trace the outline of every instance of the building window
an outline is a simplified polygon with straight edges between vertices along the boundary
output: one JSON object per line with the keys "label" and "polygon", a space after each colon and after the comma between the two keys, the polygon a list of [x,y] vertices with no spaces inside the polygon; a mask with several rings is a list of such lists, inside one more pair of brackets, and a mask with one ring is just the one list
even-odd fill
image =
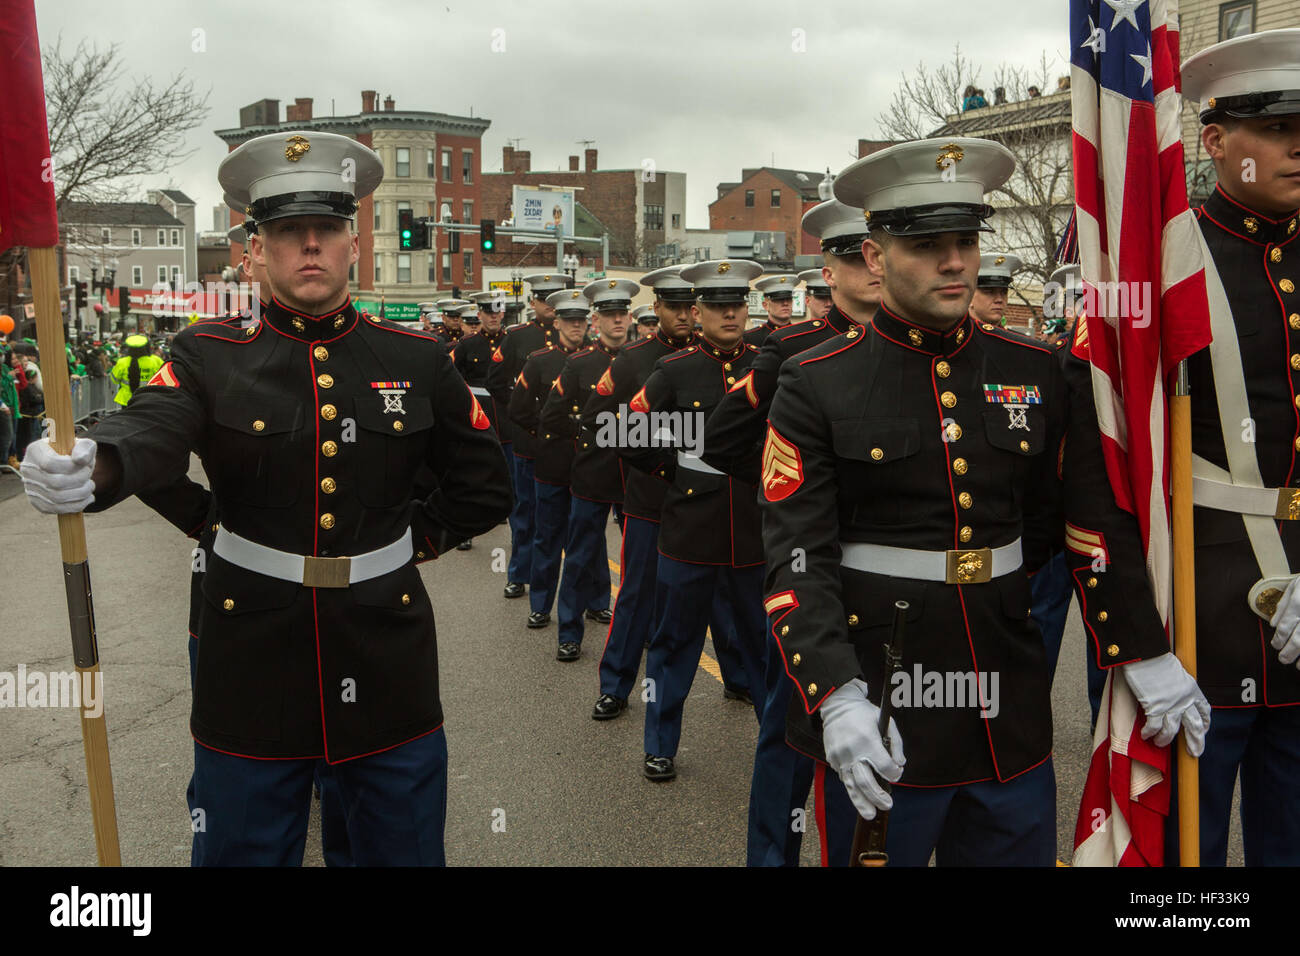
{"label": "building window", "polygon": [[374,231],[378,232],[382,230],[381,203],[378,201],[374,201]]}
{"label": "building window", "polygon": [[1219,10],[1219,40],[1223,41],[1254,32],[1255,10],[1255,0],[1245,0],[1245,2],[1233,2],[1221,4]]}
{"label": "building window", "polygon": [[465,223],[470,223],[474,222],[473,213],[474,203],[467,200],[462,202],[462,216],[461,221]]}
{"label": "building window", "polygon": [[170,236],[170,244],[173,246],[180,246],[179,230],[172,229]]}
{"label": "building window", "polygon": [[411,257],[409,253],[404,254],[399,254],[397,258],[397,283],[411,283]]}
{"label": "building window", "polygon": [[409,178],[410,174],[410,149],[406,147],[400,147],[396,149],[396,176]]}
{"label": "building window", "polygon": [[132,267],[131,281],[134,287],[139,287],[143,285],[143,275],[142,266],[137,265]]}
{"label": "building window", "polygon": [[141,230],[134,228],[131,231],[131,240],[133,246],[141,246]]}
{"label": "building window", "polygon": [[463,252],[463,266],[464,270],[463,281],[468,284],[472,284],[474,280],[473,252],[468,250]]}
{"label": "building window", "polygon": [[442,181],[448,183],[452,182],[452,150],[444,147],[441,151]]}
{"label": "building window", "polygon": [[180,283],[180,268],[174,265],[171,269],[171,280],[174,289],[179,289]]}
{"label": "building window", "polygon": [[79,267],[75,266],[68,266],[68,281],[71,283],[76,283],[79,279]]}
{"label": "building window", "polygon": [[680,229],[681,214],[672,214],[671,219],[671,224],[673,229]]}
{"label": "building window", "polygon": [[441,260],[442,282],[449,283],[452,281],[451,276],[451,256],[449,251],[442,251]]}
{"label": "building window", "polygon": [[775,208],[780,207],[781,203],[781,191],[778,189],[772,189],[770,196],[770,207]]}
{"label": "building window", "polygon": [[436,179],[436,171],[435,150],[431,148],[426,148],[426,176],[430,179]]}
{"label": "building window", "polygon": [[157,245],[161,247],[166,245],[166,235],[165,230],[159,229],[157,232]]}
{"label": "building window", "polygon": [[396,209],[399,214],[404,210],[411,210],[412,208],[410,201],[396,201]]}
{"label": "building window", "polygon": [[158,266],[157,270],[158,282],[164,285],[167,285],[167,274],[165,266]]}
{"label": "building window", "polygon": [[374,256],[374,283],[378,283],[382,281],[381,258],[381,254],[377,253]]}
{"label": "building window", "polygon": [[644,208],[644,226],[647,230],[662,231],[663,227],[663,219],[664,207],[660,204],[647,204]]}
{"label": "building window", "polygon": [[427,254],[427,281],[430,283],[436,283],[437,279],[435,263],[435,254],[431,252]]}
{"label": "building window", "polygon": [[111,242],[111,229],[107,228],[101,228],[101,243],[107,243]]}
{"label": "building window", "polygon": [[754,207],[755,203],[755,191],[751,189],[747,189],[745,192],[745,206],[748,208]]}
{"label": "building window", "polygon": [[468,184],[473,182],[473,159],[474,155],[473,150],[462,150],[462,182]]}

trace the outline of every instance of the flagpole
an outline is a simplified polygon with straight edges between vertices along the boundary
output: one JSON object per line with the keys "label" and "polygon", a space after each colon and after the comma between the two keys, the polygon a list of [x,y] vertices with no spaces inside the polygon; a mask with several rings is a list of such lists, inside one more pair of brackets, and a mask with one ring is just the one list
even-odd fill
{"label": "flagpole", "polygon": [[[1193,511],[1192,492],[1191,411],[1187,364],[1185,359],[1179,363],[1174,394],[1170,398],[1171,454],[1171,510],[1173,561],[1173,600],[1174,650],[1182,665],[1194,680],[1197,675]],[[1199,761],[1186,751],[1184,730],[1174,745],[1177,762],[1180,866],[1200,867],[1199,822]]]}
{"label": "flagpole", "polygon": [[[38,345],[45,360],[42,372],[48,416],[54,423],[53,446],[58,453],[70,454],[75,440],[72,405],[59,296],[57,256],[54,248],[29,248]],[[58,515],[58,527],[75,665],[80,686],[101,689],[99,700],[103,700],[89,573],[83,513]],[[121,866],[120,851],[104,710],[101,706],[98,716],[89,717],[82,694],[81,723],[89,794],[99,865]]]}

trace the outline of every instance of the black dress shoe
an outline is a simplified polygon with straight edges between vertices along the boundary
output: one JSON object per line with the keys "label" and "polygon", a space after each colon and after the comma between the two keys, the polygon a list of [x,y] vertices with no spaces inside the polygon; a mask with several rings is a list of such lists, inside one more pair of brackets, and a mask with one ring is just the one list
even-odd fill
{"label": "black dress shoe", "polygon": [[724,699],[743,702],[752,706],[753,702],[752,697],[749,691],[745,689],[731,688],[724,684]]}
{"label": "black dress shoe", "polygon": [[676,775],[673,758],[669,757],[659,757],[646,754],[644,761],[644,774],[647,779],[658,782],[672,780]]}
{"label": "black dress shoe", "polygon": [[467,551],[471,549],[472,545],[471,540],[467,540],[456,545],[456,550],[461,551]]}
{"label": "black dress shoe", "polygon": [[527,627],[531,629],[536,629],[543,628],[549,625],[550,621],[550,614],[546,612],[533,612],[529,614],[527,621]]}
{"label": "black dress shoe", "polygon": [[580,644],[569,642],[559,644],[556,658],[558,661],[569,662],[578,660],[580,656]]}
{"label": "black dress shoe", "polygon": [[526,587],[524,583],[520,582],[509,582],[504,589],[504,597],[509,599],[521,597],[526,594]]}
{"label": "black dress shoe", "polygon": [[608,625],[612,620],[612,613],[609,609],[593,610],[588,609],[585,613],[585,618],[599,623]]}
{"label": "black dress shoe", "polygon": [[592,718],[596,720],[608,720],[613,719],[620,715],[627,707],[627,698],[619,698],[609,694],[602,694],[593,707]]}

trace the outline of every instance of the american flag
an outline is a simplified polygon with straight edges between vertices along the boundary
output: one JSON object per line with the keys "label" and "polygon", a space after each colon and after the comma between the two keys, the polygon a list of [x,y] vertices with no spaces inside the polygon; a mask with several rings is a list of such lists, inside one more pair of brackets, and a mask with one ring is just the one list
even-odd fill
{"label": "american flag", "polygon": [[[1178,0],[1071,0],[1071,81],[1077,241],[1085,289],[1086,335],[1076,336],[1076,354],[1090,353],[1095,399],[1108,475],[1118,503],[1137,517],[1145,545],[1147,569],[1158,610],[1167,625],[1172,595],[1171,542],[1169,526],[1169,439],[1165,385],[1180,361],[1210,343],[1208,308],[1197,223],[1188,206],[1182,149]],[[1076,829],[1075,865],[1162,865],[1164,852],[1163,827],[1169,808],[1170,751],[1140,739],[1143,717],[1124,680],[1111,671],[1097,722],[1090,765]],[[1147,302],[1146,314],[1134,315],[1134,300]],[[1107,308],[1123,300],[1128,293],[1129,309]],[[1145,300],[1132,292],[1151,290]]]}

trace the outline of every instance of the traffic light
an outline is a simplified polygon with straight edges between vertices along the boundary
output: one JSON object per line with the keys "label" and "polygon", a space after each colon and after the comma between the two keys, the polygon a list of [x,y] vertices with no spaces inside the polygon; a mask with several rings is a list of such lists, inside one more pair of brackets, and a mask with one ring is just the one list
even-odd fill
{"label": "traffic light", "polygon": [[401,208],[398,212],[399,223],[398,221],[399,250],[411,250],[419,247],[415,246],[415,227],[413,210]]}
{"label": "traffic light", "polygon": [[86,307],[88,299],[88,284],[84,281],[79,281],[75,283],[75,306],[80,309]]}
{"label": "traffic light", "polygon": [[128,287],[123,286],[118,288],[119,304],[119,311],[120,315],[124,316],[128,314],[130,310],[130,291]]}
{"label": "traffic light", "polygon": [[481,219],[480,224],[481,249],[484,254],[494,251],[495,245],[495,220],[491,219]]}
{"label": "traffic light", "polygon": [[448,234],[448,251],[453,254],[460,252],[460,232],[452,230]]}

